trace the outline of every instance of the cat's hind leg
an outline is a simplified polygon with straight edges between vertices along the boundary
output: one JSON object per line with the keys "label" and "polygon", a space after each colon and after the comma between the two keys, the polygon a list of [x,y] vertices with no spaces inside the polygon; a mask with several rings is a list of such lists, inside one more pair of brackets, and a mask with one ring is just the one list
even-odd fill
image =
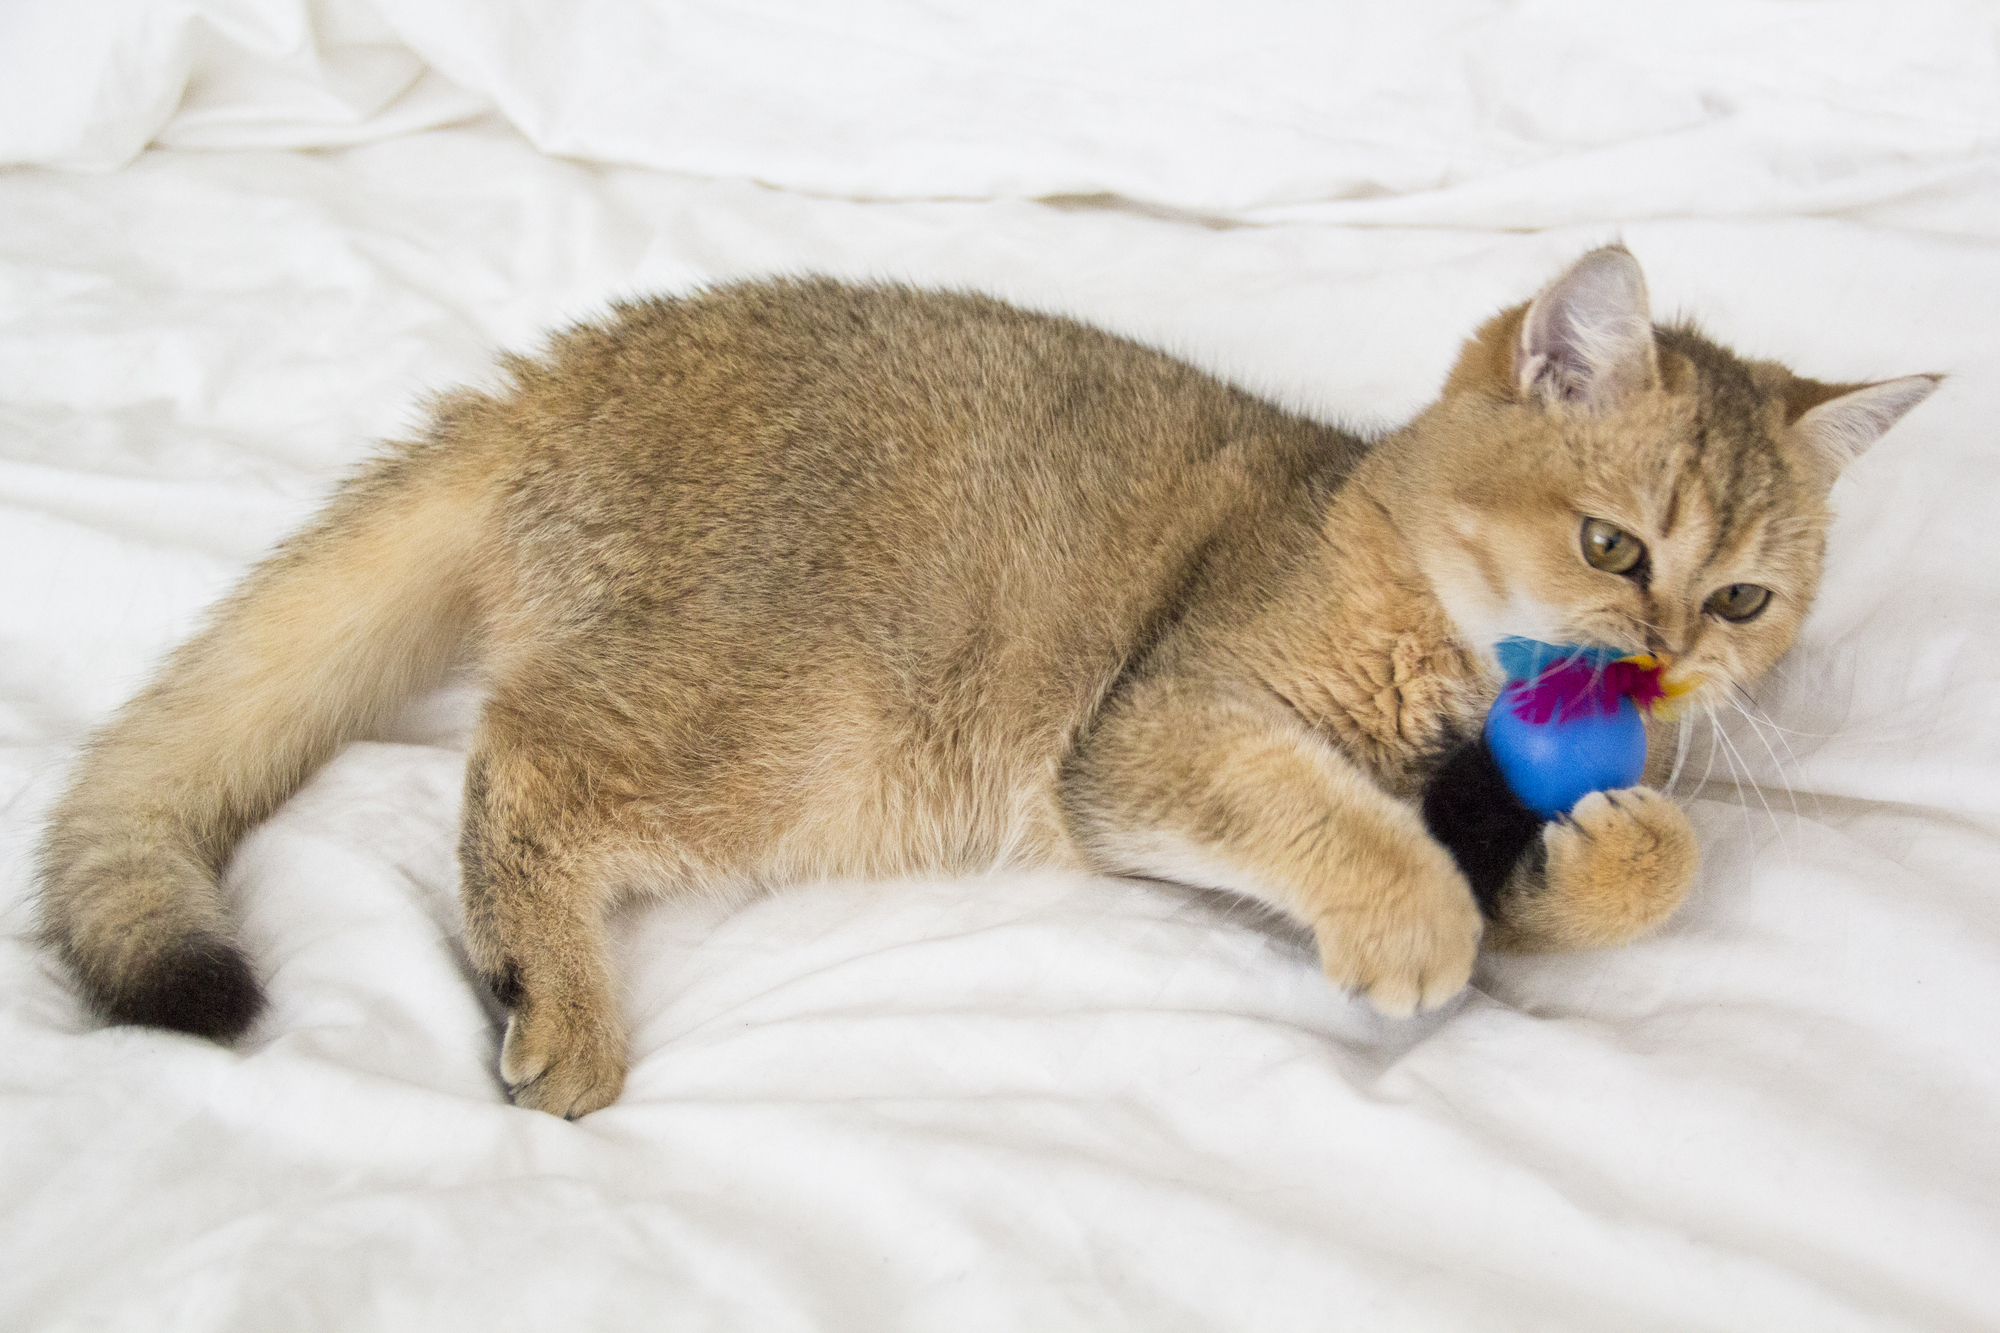
{"label": "cat's hind leg", "polygon": [[619,824],[615,803],[582,749],[564,747],[516,714],[502,697],[489,706],[468,765],[460,854],[467,948],[508,1014],[499,1070],[516,1104],[572,1119],[610,1104],[622,1091],[628,1060],[627,1035],[618,1004],[607,950],[606,913],[614,905]]}

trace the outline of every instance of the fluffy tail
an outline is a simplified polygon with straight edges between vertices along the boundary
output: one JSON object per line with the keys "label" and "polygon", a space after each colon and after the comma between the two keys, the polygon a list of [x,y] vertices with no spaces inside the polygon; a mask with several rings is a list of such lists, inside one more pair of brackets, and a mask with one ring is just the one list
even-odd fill
{"label": "fluffy tail", "polygon": [[435,682],[454,657],[474,617],[475,585],[491,509],[485,493],[452,459],[449,445],[413,446],[350,483],[320,518],[266,561],[215,611],[208,626],[173,655],[155,681],[92,739],[40,847],[41,927],[99,1011],[111,1021],[155,1025],[220,1039],[242,1033],[262,1007],[262,991],[236,942],[218,876],[235,844],[347,741],[383,722],[412,692]]}

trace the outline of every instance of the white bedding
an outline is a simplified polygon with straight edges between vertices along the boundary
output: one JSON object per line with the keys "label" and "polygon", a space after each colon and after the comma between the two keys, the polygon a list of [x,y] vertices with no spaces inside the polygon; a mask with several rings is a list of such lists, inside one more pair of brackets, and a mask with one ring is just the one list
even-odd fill
{"label": "white bedding", "polygon": [[[28,1329],[1968,1329],[2000,1327],[2000,701],[2000,451],[2000,17],[1986,4],[1740,3],[1637,12],[1580,3],[1149,7],[1077,17],[1056,4],[558,4],[553,0],[184,0],[92,6],[18,0],[0,11],[1,160],[0,297],[0,1327]],[[95,1029],[29,934],[32,842],[79,743],[216,598],[381,438],[409,430],[426,392],[489,374],[492,354],[626,294],[758,273],[816,271],[979,288],[1146,338],[1286,402],[1361,422],[1391,423],[1426,400],[1471,325],[1612,235],[1645,263],[1658,310],[1695,312],[1716,337],[1828,379],[1946,370],[1954,377],[1841,482],[1825,592],[1800,645],[1716,746],[1699,726],[1681,784],[1707,858],[1694,898],[1658,937],[1615,953],[1483,961],[1470,991],[1442,1016],[1392,1023],[1327,989],[1299,935],[1229,904],[1155,885],[1006,874],[969,882],[809,885],[736,908],[684,903],[631,912],[621,946],[635,1067],[620,1103],[574,1125],[508,1107],[494,1075],[496,1023],[458,948],[453,840],[470,692],[448,688],[336,760],[241,849],[228,876],[273,1007],[235,1050],[144,1029]]]}

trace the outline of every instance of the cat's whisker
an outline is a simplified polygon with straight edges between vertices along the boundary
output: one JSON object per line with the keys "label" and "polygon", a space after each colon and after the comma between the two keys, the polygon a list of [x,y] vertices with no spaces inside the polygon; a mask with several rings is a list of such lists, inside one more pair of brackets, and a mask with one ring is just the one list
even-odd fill
{"label": "cat's whisker", "polygon": [[[1791,803],[1795,820],[1802,822],[1805,818],[1799,806],[1797,788],[1786,766],[1785,757],[1780,756],[1762,728],[1769,720],[1760,721],[1758,713],[1762,711],[1756,704],[1755,700],[1739,687],[1733,687],[1749,705],[1730,696],[1731,705],[1748,723],[1771,757],[1780,782]],[[1781,733],[1777,740],[1783,744],[1795,768],[1799,765],[1797,755]]]}
{"label": "cat's whisker", "polygon": [[1679,720],[1675,729],[1675,758],[1664,788],[1665,794],[1673,794],[1684,770],[1690,745],[1692,718],[1684,714]]}
{"label": "cat's whisker", "polygon": [[[1789,864],[1791,860],[1791,849],[1785,837],[1783,826],[1766,798],[1762,784],[1757,782],[1752,768],[1718,720],[1716,734],[1730,760],[1732,773],[1737,772],[1740,763],[1742,776],[1738,781],[1739,798],[1746,784],[1764,810]],[[1746,819],[1749,812],[1748,802],[1744,801]]]}
{"label": "cat's whisker", "polygon": [[1794,736],[1810,740],[1822,740],[1833,739],[1839,733],[1827,732],[1813,732],[1785,726],[1776,722],[1765,715],[1762,719],[1762,724],[1783,735]]}
{"label": "cat's whisker", "polygon": [[1712,702],[1708,706],[1711,728],[1712,754],[1720,752],[1729,771],[1730,784],[1734,789],[1737,803],[1742,810],[1745,821],[1746,835],[1754,849],[1755,833],[1748,802],[1744,797],[1744,779],[1738,769],[1738,758],[1723,733]]}
{"label": "cat's whisker", "polygon": [[[1794,770],[1803,770],[1804,764],[1788,737],[1793,735],[1815,739],[1827,739],[1827,733],[1811,733],[1785,727],[1777,722],[1747,689],[1732,683],[1732,687],[1741,700],[1739,708],[1758,730],[1761,738],[1763,727],[1768,727],[1774,732]],[[1815,809],[1815,818],[1820,817],[1824,813],[1818,790],[1807,788]],[[1796,800],[1796,783],[1787,775],[1787,786]]]}
{"label": "cat's whisker", "polygon": [[1832,739],[1838,733],[1808,731],[1779,724],[1769,714],[1742,685],[1731,682],[1729,687],[1747,706],[1755,711],[1765,725],[1782,734],[1815,740]]}
{"label": "cat's whisker", "polygon": [[1709,758],[1701,789],[1707,789],[1716,757],[1721,756],[1726,769],[1728,784],[1732,790],[1734,802],[1744,809],[1746,821],[1746,832],[1754,837],[1754,829],[1749,822],[1747,801],[1744,795],[1744,783],[1731,750],[1723,744],[1720,723],[1713,700],[1705,700],[1703,706],[1709,725]]}
{"label": "cat's whisker", "polygon": [[1713,704],[1704,703],[1703,707],[1708,716],[1710,727],[1708,754],[1702,777],[1695,787],[1697,793],[1705,788],[1710,780],[1717,751],[1713,738],[1714,723]]}

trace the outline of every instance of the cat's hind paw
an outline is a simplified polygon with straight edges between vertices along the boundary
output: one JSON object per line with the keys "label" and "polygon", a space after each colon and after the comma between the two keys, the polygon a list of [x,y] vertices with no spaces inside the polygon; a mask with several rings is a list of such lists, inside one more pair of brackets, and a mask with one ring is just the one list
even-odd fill
{"label": "cat's hind paw", "polygon": [[627,1071],[627,1042],[617,1024],[596,1020],[556,1005],[531,1003],[510,1013],[502,1048],[500,1071],[514,1104],[573,1120],[611,1104],[622,1091]]}

